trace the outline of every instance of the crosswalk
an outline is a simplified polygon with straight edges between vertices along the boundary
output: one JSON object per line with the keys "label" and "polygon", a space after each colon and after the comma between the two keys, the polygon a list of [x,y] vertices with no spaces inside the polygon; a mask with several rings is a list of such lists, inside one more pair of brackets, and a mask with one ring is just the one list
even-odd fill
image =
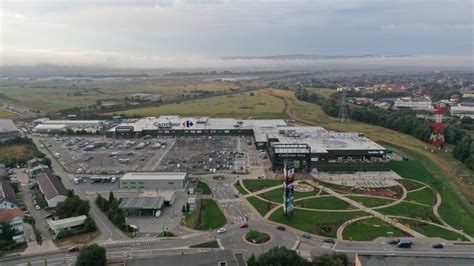
{"label": "crosswalk", "polygon": [[[129,251],[124,251],[122,257],[124,258],[145,259],[150,259],[154,257],[159,255],[160,250],[154,250],[148,249],[150,250]],[[165,250],[186,250],[190,248],[186,246],[181,246],[179,247],[169,248]]]}
{"label": "crosswalk", "polygon": [[217,201],[220,203],[232,203],[239,202],[243,201],[239,198],[229,198],[227,199],[223,199]]}
{"label": "crosswalk", "polygon": [[181,236],[181,239],[189,239],[194,238],[208,234],[205,232],[195,232],[197,233],[193,233]]}
{"label": "crosswalk", "polygon": [[115,246],[126,245],[143,243],[147,243],[161,241],[157,238],[153,237],[140,237],[138,238],[122,240],[110,241],[106,241],[99,243],[100,245],[105,246]]}

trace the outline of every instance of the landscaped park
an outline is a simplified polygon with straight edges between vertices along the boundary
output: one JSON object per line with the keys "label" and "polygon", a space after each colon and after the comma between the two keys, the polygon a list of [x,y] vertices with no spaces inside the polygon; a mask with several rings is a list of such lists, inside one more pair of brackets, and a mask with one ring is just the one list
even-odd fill
{"label": "landscaped park", "polygon": [[402,237],[406,236],[423,237],[438,237],[448,240],[474,240],[474,225],[471,220],[465,219],[460,224],[451,220],[449,216],[444,215],[439,210],[455,203],[449,198],[444,199],[438,191],[435,180],[418,161],[392,161],[392,169],[403,179],[395,179],[396,184],[392,186],[370,187],[354,186],[324,182],[316,178],[296,181],[294,197],[294,213],[286,218],[282,211],[283,191],[282,180],[256,179],[241,179],[234,185],[240,193],[263,218],[298,229],[302,231],[326,237],[348,240],[370,241],[380,237]]}

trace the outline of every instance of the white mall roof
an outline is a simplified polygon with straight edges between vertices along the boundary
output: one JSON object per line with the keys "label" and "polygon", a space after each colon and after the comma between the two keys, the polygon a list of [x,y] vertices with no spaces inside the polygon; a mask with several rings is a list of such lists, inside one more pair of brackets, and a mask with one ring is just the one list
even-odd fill
{"label": "white mall roof", "polygon": [[186,172],[131,172],[124,175],[123,176],[120,180],[124,180],[128,181],[135,180],[183,180],[186,178],[187,174]]}

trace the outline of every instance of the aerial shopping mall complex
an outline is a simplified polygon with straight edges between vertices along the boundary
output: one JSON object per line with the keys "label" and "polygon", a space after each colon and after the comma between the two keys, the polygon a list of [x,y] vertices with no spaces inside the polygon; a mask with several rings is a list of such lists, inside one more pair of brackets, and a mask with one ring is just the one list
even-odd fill
{"label": "aerial shopping mall complex", "polygon": [[242,136],[247,138],[247,144],[252,145],[261,150],[267,150],[272,163],[273,170],[282,170],[284,161],[292,161],[297,172],[313,172],[321,171],[336,172],[359,171],[390,171],[389,161],[386,157],[386,149],[359,133],[335,132],[326,130],[322,127],[290,125],[285,121],[280,119],[269,120],[222,118],[198,117],[184,117],[173,115],[130,120],[121,123],[107,130],[106,135],[111,138],[130,138],[168,136],[198,137],[228,136]]}

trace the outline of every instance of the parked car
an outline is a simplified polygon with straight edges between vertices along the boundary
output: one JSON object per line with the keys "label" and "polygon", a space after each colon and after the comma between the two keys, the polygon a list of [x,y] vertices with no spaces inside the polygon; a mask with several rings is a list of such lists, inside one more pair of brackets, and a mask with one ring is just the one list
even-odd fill
{"label": "parked car", "polygon": [[285,227],[280,225],[280,226],[275,227],[279,230],[284,231],[287,229]]}
{"label": "parked car", "polygon": [[80,247],[77,245],[75,245],[71,247],[67,250],[70,252],[76,252],[80,250]]}
{"label": "parked car", "polygon": [[308,233],[304,233],[302,236],[303,238],[310,239],[311,237]]}
{"label": "parked car", "polygon": [[329,243],[334,244],[335,242],[335,240],[330,238],[329,238],[322,240],[326,243]]}
{"label": "parked car", "polygon": [[432,248],[438,248],[436,249],[440,248],[444,248],[444,245],[441,243],[436,243],[432,245]]}
{"label": "parked car", "polygon": [[412,241],[408,240],[400,240],[398,243],[398,247],[401,248],[410,248],[412,244]]}
{"label": "parked car", "polygon": [[394,245],[398,244],[398,240],[392,239],[388,241],[387,240],[387,244]]}
{"label": "parked car", "polygon": [[35,207],[38,211],[39,210],[42,208],[38,205],[35,205]]}
{"label": "parked car", "polygon": [[240,228],[247,228],[250,226],[246,223],[245,223],[241,225]]}
{"label": "parked car", "polygon": [[159,218],[161,215],[161,210],[157,210],[155,213],[155,218]]}
{"label": "parked car", "polygon": [[225,228],[221,228],[216,231],[218,232],[216,233],[221,234],[226,232],[226,229]]}

